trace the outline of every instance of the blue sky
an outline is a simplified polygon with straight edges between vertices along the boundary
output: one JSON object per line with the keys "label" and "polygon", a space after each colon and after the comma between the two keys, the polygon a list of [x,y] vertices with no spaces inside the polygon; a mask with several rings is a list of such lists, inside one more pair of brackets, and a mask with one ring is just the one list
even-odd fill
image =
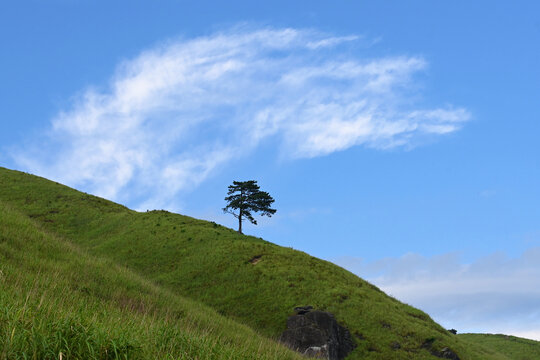
{"label": "blue sky", "polygon": [[540,339],[540,147],[537,142],[540,131],[540,5],[534,1],[494,2],[443,1],[275,2],[133,1],[96,1],[54,0],[5,2],[0,5],[0,103],[0,165],[38,174],[141,210],[163,208],[235,227],[235,219],[221,212],[227,187],[234,180],[254,179],[275,198],[276,216],[245,227],[245,232],[334,262],[368,279],[397,298],[427,311],[436,321],[460,331],[502,332]]}

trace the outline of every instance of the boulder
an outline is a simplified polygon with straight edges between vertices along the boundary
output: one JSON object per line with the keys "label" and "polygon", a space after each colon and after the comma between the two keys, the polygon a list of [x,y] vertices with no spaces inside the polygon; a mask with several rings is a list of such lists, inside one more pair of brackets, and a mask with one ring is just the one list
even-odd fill
{"label": "boulder", "polygon": [[287,328],[282,334],[280,340],[282,342],[292,349],[308,356],[332,360],[339,360],[343,359],[356,347],[348,330],[342,326],[338,324],[332,313],[315,310],[310,306],[304,306],[295,308],[296,314],[288,318],[287,323]]}
{"label": "boulder", "polygon": [[295,307],[294,310],[297,314],[297,315],[301,315],[305,314],[314,308],[312,307],[314,306],[304,306],[300,307]]}
{"label": "boulder", "polygon": [[435,338],[429,338],[422,344],[422,348],[429,350],[431,354],[437,357],[444,359],[456,360],[460,360],[459,356],[452,350],[450,348],[446,347],[442,348],[440,351],[433,349],[433,345],[435,341]]}
{"label": "boulder", "polygon": [[444,348],[436,354],[433,354],[441,358],[446,359],[456,360],[460,360],[460,359],[456,353],[455,353],[450,349],[446,347]]}

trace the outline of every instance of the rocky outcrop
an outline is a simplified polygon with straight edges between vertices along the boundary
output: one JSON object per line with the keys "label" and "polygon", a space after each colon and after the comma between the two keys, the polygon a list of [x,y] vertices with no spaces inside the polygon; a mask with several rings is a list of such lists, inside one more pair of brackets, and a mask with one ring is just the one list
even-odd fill
{"label": "rocky outcrop", "polygon": [[433,347],[434,341],[435,343],[435,338],[431,338],[427,340],[422,344],[422,348],[424,348],[428,350],[433,355],[440,358],[445,359],[456,360],[460,360],[459,356],[452,350],[450,348],[446,347],[445,347],[440,350],[435,350]]}
{"label": "rocky outcrop", "polygon": [[456,353],[455,353],[450,349],[446,347],[436,352],[432,352],[434,355],[444,359],[459,360],[461,360],[460,359]]}
{"label": "rocky outcrop", "polygon": [[289,347],[307,356],[332,360],[340,360],[345,358],[356,346],[353,341],[349,331],[344,327],[338,324],[334,317],[331,313],[315,310],[310,306],[295,308],[296,314],[288,318],[287,323],[287,329],[282,334],[280,340]]}

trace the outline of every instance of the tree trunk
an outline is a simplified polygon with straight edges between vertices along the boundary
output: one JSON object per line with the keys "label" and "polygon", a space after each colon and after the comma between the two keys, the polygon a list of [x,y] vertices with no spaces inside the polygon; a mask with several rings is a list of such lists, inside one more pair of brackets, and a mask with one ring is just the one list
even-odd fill
{"label": "tree trunk", "polygon": [[240,208],[238,219],[239,219],[239,227],[238,231],[241,235],[242,233],[242,209]]}

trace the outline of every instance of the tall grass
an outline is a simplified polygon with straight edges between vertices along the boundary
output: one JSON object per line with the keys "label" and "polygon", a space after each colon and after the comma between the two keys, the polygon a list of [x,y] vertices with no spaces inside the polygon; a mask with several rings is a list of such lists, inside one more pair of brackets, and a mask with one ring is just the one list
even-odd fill
{"label": "tall grass", "polygon": [[298,355],[257,334],[252,330],[220,315],[208,307],[180,297],[160,288],[130,271],[107,260],[96,258],[68,243],[37,228],[33,223],[0,201],[0,359],[260,359],[296,359]]}

